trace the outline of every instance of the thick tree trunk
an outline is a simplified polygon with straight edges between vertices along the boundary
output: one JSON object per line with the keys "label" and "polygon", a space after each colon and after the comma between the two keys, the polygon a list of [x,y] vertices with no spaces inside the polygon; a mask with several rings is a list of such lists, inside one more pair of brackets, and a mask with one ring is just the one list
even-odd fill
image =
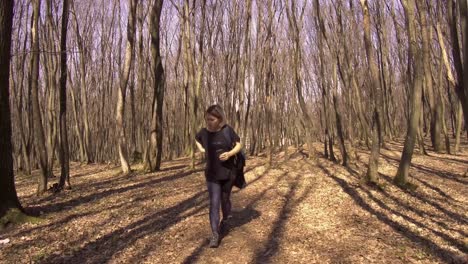
{"label": "thick tree trunk", "polygon": [[[454,3],[454,0],[448,0],[448,18],[450,30],[450,34],[452,42],[452,55],[455,68],[457,75],[457,80],[455,90],[462,107],[465,124],[468,124],[468,95],[465,91],[468,84],[463,84],[468,77],[464,72],[462,63],[461,54],[462,49],[459,44],[457,11],[456,10],[456,3]],[[461,16],[462,45],[466,46],[466,39],[464,39],[466,36],[467,24],[466,4],[465,0],[460,0],[461,13],[465,12]],[[467,71],[466,66],[468,63],[465,58],[465,71]],[[463,56],[468,56],[466,51]],[[462,41],[465,40],[465,43]]]}
{"label": "thick tree trunk", "polygon": [[13,0],[5,0],[0,2],[0,61],[2,62],[0,65],[0,160],[3,162],[0,162],[0,218],[4,217],[7,212],[13,208],[18,209],[22,209],[18,199],[15,187],[14,180],[12,149],[12,131],[11,120],[9,86],[10,58],[12,31],[13,9]]}
{"label": "thick tree trunk", "polygon": [[464,112],[465,128],[468,133],[468,4],[467,0],[459,0],[460,17],[461,22],[460,20],[462,38],[463,60],[463,85],[465,100],[462,104],[464,107]]}

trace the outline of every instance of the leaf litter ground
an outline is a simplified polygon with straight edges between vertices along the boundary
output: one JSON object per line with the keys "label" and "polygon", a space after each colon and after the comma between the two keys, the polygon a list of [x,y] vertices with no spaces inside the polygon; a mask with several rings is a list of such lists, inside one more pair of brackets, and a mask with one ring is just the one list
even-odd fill
{"label": "leaf litter ground", "polygon": [[[466,263],[468,250],[468,217],[467,184],[468,152],[463,152],[456,155],[439,154],[429,151],[429,156],[414,154],[410,181],[418,187],[414,190],[404,190],[393,185],[391,181],[396,172],[402,147],[400,142],[390,142],[381,152],[379,171],[379,188],[365,185],[362,181],[369,152],[364,149],[353,150],[354,162],[347,168],[329,161],[316,152],[310,160],[305,151],[289,150],[289,159],[285,159],[284,153],[275,154],[273,166],[268,166],[266,156],[253,157],[248,160],[246,177],[249,184],[246,189],[232,191],[233,213],[218,249],[208,248],[209,227],[208,214],[208,196],[204,181],[202,163],[194,169],[189,169],[189,159],[185,158],[164,162],[160,172],[144,174],[138,164],[132,176],[122,176],[117,165],[72,165],[71,174],[73,189],[54,195],[49,193],[40,197],[34,196],[36,176],[18,176],[16,182],[20,200],[28,212],[41,214],[42,223],[8,227],[0,232],[0,241],[10,240],[0,246],[0,263]],[[318,142],[315,149],[321,149]]]}

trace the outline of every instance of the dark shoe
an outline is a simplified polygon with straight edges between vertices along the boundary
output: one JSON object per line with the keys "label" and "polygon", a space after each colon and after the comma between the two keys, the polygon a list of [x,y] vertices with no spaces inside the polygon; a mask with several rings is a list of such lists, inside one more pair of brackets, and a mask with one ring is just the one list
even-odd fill
{"label": "dark shoe", "polygon": [[220,223],[219,230],[220,234],[226,234],[228,230],[227,222],[228,221],[223,219]]}
{"label": "dark shoe", "polygon": [[219,234],[217,232],[213,232],[212,237],[210,239],[209,247],[212,248],[217,248],[219,245]]}
{"label": "dark shoe", "polygon": [[219,226],[219,232],[220,234],[224,234],[226,227],[226,225],[225,220],[221,220]]}

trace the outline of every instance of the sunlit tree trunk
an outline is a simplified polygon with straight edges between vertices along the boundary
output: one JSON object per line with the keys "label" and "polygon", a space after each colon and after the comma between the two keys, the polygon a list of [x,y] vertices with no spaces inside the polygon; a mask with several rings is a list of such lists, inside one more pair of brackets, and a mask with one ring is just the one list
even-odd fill
{"label": "sunlit tree trunk", "polygon": [[32,42],[31,46],[33,52],[31,58],[31,87],[32,95],[31,93],[32,100],[34,131],[34,138],[35,152],[39,161],[41,172],[39,179],[37,191],[38,194],[45,192],[47,188],[47,179],[49,175],[49,170],[47,160],[47,152],[45,144],[45,139],[41,113],[39,102],[39,89],[38,85],[39,77],[39,33],[38,29],[40,13],[40,0],[35,0],[33,6],[33,21],[31,31],[31,38]]}
{"label": "sunlit tree trunk", "polygon": [[421,108],[421,99],[423,76],[422,55],[418,45],[418,41],[416,37],[415,14],[415,0],[406,0],[402,1],[405,12],[406,19],[406,26],[408,35],[409,47],[409,56],[414,68],[414,76],[411,87],[411,100],[410,98],[411,107],[410,118],[401,159],[396,176],[395,176],[394,181],[397,185],[404,186],[406,185],[410,167],[416,139]]}
{"label": "sunlit tree trunk", "polygon": [[381,126],[380,120],[381,112],[380,108],[381,106],[381,89],[379,79],[379,73],[374,50],[371,40],[370,23],[370,18],[368,4],[368,0],[361,0],[361,5],[364,16],[363,20],[364,32],[364,40],[367,57],[367,61],[371,76],[371,98],[373,107],[372,136],[372,142],[371,153],[369,157],[369,161],[366,179],[369,182],[376,182],[378,178],[378,168],[380,152]]}
{"label": "sunlit tree trunk", "polygon": [[122,170],[123,174],[128,174],[131,170],[130,165],[128,161],[128,149],[124,126],[125,100],[127,86],[130,72],[130,68],[132,64],[134,51],[135,25],[136,17],[135,19],[137,0],[129,0],[129,12],[127,28],[127,41],[125,53],[125,57],[124,66],[120,81],[120,86],[118,90],[117,104],[116,115],[117,135],[118,139],[118,149],[120,160]]}

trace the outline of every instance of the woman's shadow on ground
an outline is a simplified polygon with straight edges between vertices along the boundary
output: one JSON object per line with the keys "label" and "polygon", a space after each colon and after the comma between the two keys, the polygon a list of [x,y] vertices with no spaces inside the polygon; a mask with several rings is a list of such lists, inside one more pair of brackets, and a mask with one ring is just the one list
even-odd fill
{"label": "woman's shadow on ground", "polygon": [[257,218],[261,215],[259,211],[256,210],[251,207],[247,207],[240,211],[232,211],[230,217],[225,221],[226,223],[220,231],[220,242],[222,242],[222,239],[228,235],[231,232],[237,228],[238,228],[252,221]]}
{"label": "woman's shadow on ground", "polygon": [[[229,233],[242,226],[247,224],[261,215],[260,212],[249,206],[239,211],[232,211],[231,215],[228,219],[225,226],[224,230],[221,230],[220,237],[220,246],[222,246],[222,242],[223,238],[229,235]],[[191,255],[186,257],[182,263],[192,263],[196,262],[203,251],[207,249],[209,242],[208,238],[205,242],[196,249],[195,249]]]}

